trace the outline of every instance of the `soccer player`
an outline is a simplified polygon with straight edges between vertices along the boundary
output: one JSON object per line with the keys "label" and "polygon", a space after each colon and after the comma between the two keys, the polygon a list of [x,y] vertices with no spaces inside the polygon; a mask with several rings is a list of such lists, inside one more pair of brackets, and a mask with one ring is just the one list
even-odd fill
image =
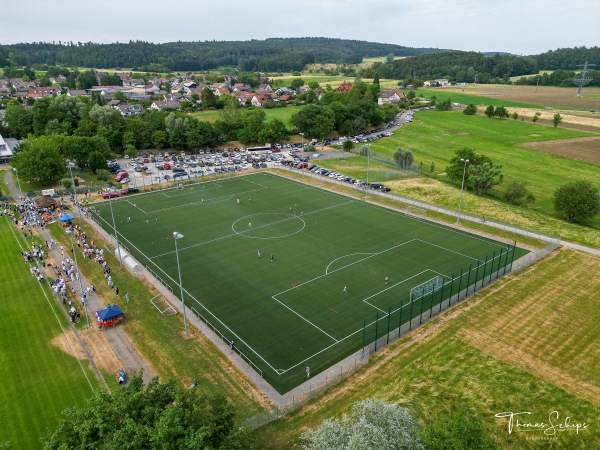
{"label": "soccer player", "polygon": [[275,261],[274,260],[274,256],[275,255],[271,254],[270,259],[271,262]]}
{"label": "soccer player", "polygon": [[388,284],[389,281],[389,277],[386,276],[384,280],[385,280],[385,284]]}
{"label": "soccer player", "polygon": [[347,293],[347,288],[348,287],[344,286],[343,291],[343,293]]}
{"label": "soccer player", "polygon": [[252,228],[252,224],[250,223],[248,224],[249,228]]}
{"label": "soccer player", "polygon": [[259,248],[258,253],[258,258],[261,258],[261,251]]}
{"label": "soccer player", "polygon": [[307,379],[310,378],[310,367],[308,366],[306,366],[306,369]]}

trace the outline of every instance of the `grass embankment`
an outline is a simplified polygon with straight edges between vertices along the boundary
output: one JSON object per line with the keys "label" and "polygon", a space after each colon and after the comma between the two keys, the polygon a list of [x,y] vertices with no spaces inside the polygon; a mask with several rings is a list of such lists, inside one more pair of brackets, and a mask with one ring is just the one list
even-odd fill
{"label": "grass embankment", "polygon": [[[507,185],[514,181],[525,181],[529,189],[536,197],[534,208],[547,215],[553,215],[552,195],[555,189],[568,182],[584,180],[597,184],[600,170],[597,165],[575,160],[554,154],[520,147],[520,143],[574,138],[591,135],[586,133],[541,126],[525,122],[491,119],[481,116],[465,116],[459,111],[446,113],[435,111],[427,111],[416,114],[414,122],[405,126],[391,137],[373,143],[373,150],[391,157],[398,146],[411,149],[417,163],[423,162],[425,170],[434,162],[436,176],[444,177],[443,172],[450,159],[455,156],[455,151],[465,147],[472,148],[477,152],[490,156],[495,163],[501,165],[504,176],[503,185],[492,188],[490,195],[497,198],[502,198]],[[600,216],[589,223],[592,228],[600,228]]]}
{"label": "grass embankment", "polygon": [[[183,333],[182,314],[163,317],[149,301],[159,292],[142,279],[133,277],[124,269],[120,268],[118,259],[111,253],[105,250],[105,258],[109,265],[114,283],[120,288],[121,297],[117,298],[115,292],[108,288],[101,266],[89,259],[84,258],[77,249],[80,269],[88,281],[96,286],[98,294],[105,304],[109,303],[121,306],[126,316],[121,325],[134,343],[138,350],[159,377],[163,380],[174,378],[187,387],[196,378],[200,388],[208,391],[221,393],[230,399],[240,410],[240,414],[245,417],[253,414],[261,409],[260,400],[264,403],[264,399],[243,375],[207,338],[190,324],[188,338]],[[59,224],[51,224],[50,229],[53,237],[67,246],[68,240]],[[88,225],[84,225],[89,240],[93,240],[98,247],[104,246],[104,240]],[[130,303],[126,303],[124,297],[127,292],[130,296]]]}
{"label": "grass embankment", "polygon": [[[501,448],[542,449],[552,445],[557,448],[600,448],[600,436],[596,431],[600,408],[599,376],[596,369],[600,363],[599,330],[596,325],[600,319],[597,299],[592,293],[600,290],[598,275],[600,259],[573,250],[562,250],[554,253],[535,268],[507,277],[397,342],[373,357],[369,366],[293,414],[258,430],[259,447],[267,449],[290,448],[297,444],[301,431],[319,425],[323,419],[349,412],[351,404],[360,399],[375,397],[405,405],[426,426],[433,425],[448,416],[455,407],[468,400],[482,421],[485,430]],[[508,432],[507,420],[495,418],[496,413],[530,411],[530,416],[521,416],[521,422],[548,422],[548,414],[557,410],[560,418],[553,423],[563,423],[568,415],[572,424],[585,422],[589,426],[586,430],[557,432],[551,437],[539,432]]]}
{"label": "grass embankment", "polygon": [[81,366],[77,358],[64,352],[77,354],[77,342],[71,348],[69,341],[73,343],[74,337],[67,338],[62,329],[69,330],[68,321],[58,307],[52,293],[45,283],[41,285],[30,272],[30,264],[25,264],[19,253],[32,243],[24,240],[18,231],[14,235],[7,218],[1,217],[0,222],[0,262],[2,269],[0,280],[0,343],[2,350],[0,357],[0,379],[2,383],[0,414],[2,421],[0,428],[0,444],[10,440],[14,448],[41,448],[39,438],[45,434],[47,429],[55,429],[61,418],[61,412],[66,408],[81,405],[92,395],[92,389],[99,387],[99,381],[90,369],[87,361],[81,360]]}
{"label": "grass embankment", "polygon": [[[496,198],[478,196],[469,191],[464,191],[461,211],[476,217],[485,216],[486,220],[509,224],[548,235],[561,236],[564,240],[598,248],[600,247],[600,234],[597,229],[568,222],[529,208],[510,205]],[[431,178],[413,176],[379,163],[375,163],[376,170],[369,170],[369,180],[383,182],[392,189],[391,194],[421,201],[455,211],[458,207],[459,195],[459,188]],[[363,180],[367,180],[367,159],[356,156],[348,156],[344,158],[313,161],[321,166]],[[522,236],[487,227],[482,222],[472,223],[461,220],[462,225],[538,248],[541,242],[528,239]],[[455,223],[455,218],[428,211],[426,216],[449,223]],[[393,202],[379,199],[373,195],[371,201],[383,202],[392,207],[406,207]],[[348,193],[354,196],[359,195],[353,190],[348,188]],[[318,178],[317,185],[323,185]],[[370,167],[374,168],[374,163],[370,162]]]}

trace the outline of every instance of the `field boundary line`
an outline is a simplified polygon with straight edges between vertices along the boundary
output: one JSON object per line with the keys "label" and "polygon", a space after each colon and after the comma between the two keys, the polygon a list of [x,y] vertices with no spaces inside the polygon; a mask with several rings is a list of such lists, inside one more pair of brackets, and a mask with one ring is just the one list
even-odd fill
{"label": "field boundary line", "polygon": [[336,342],[334,343],[338,343],[339,341],[329,334],[316,325],[288,306],[283,303],[274,296],[271,297],[281,305],[314,327],[330,338]]}
{"label": "field boundary line", "polygon": [[[246,347],[275,372],[279,370],[275,368],[251,346],[213,313],[203,304],[185,289],[183,289],[184,292],[219,323],[239,341],[243,343]],[[134,249],[156,267],[156,269],[164,274],[176,286],[180,285],[158,265],[147,256],[125,237],[122,237],[123,240],[127,241],[130,245]],[[112,227],[100,216],[110,229]]]}

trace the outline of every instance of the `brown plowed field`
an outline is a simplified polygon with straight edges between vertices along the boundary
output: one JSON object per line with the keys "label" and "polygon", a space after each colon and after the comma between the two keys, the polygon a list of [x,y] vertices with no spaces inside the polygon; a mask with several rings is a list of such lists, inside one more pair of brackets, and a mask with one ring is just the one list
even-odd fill
{"label": "brown plowed field", "polygon": [[600,136],[577,138],[573,139],[525,143],[521,145],[524,147],[534,149],[563,156],[573,159],[600,165]]}

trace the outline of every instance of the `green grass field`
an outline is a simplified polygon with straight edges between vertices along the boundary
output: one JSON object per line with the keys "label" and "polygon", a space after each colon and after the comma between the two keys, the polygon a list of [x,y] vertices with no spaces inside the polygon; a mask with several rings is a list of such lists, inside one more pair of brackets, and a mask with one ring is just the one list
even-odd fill
{"label": "green grass field", "polygon": [[[276,118],[282,121],[289,130],[292,127],[291,122],[291,116],[301,110],[304,106],[293,106],[291,105],[283,108],[265,109],[266,117],[266,122]],[[192,113],[193,116],[200,120],[211,122],[215,122],[220,119],[220,110],[206,110]],[[245,111],[245,109],[241,109],[242,115]]]}
{"label": "green grass field", "polygon": [[[391,137],[373,142],[372,150],[391,156],[399,145],[414,152],[415,162],[423,162],[426,169],[433,160],[438,174],[442,173],[457,150],[465,147],[472,148],[478,153],[486,154],[497,164],[501,164],[504,177],[504,187],[513,181],[526,181],[529,189],[536,197],[535,208],[547,214],[553,214],[552,195],[556,188],[568,182],[583,180],[597,183],[600,172],[597,165],[592,164],[541,151],[519,147],[520,143],[574,138],[594,135],[589,133],[537,125],[531,123],[509,120],[490,119],[484,116],[465,116],[459,111],[448,112],[426,111],[415,114],[413,123],[403,127]],[[489,191],[491,195],[501,197],[504,189],[500,186]],[[600,227],[600,220],[598,216],[593,223]]]}
{"label": "green grass field", "polygon": [[91,395],[93,388],[99,387],[99,382],[86,361],[79,361],[52,344],[52,340],[61,334],[63,329],[69,329],[68,322],[56,304],[50,289],[45,284],[40,285],[29,271],[29,264],[25,264],[19,253],[28,245],[19,234],[14,232],[6,217],[0,218],[0,262],[2,269],[0,280],[1,299],[0,304],[0,341],[2,348],[0,355],[0,379],[3,384],[0,405],[0,417],[2,421],[0,428],[0,443],[10,441],[15,449],[26,448],[42,448],[39,438],[45,434],[47,429],[53,429],[58,425],[63,409],[83,404]]}
{"label": "green grass field", "polygon": [[475,95],[467,93],[461,93],[454,91],[449,91],[442,89],[430,90],[424,89],[420,89],[415,93],[419,97],[432,98],[430,97],[435,96],[438,102],[444,101],[449,98],[456,103],[467,104],[501,106],[509,107],[532,108],[543,108],[543,105],[524,102],[518,102],[504,99]]}
{"label": "green grass field", "polygon": [[[122,198],[112,203],[120,239],[136,258],[164,280],[175,293],[179,292],[176,255],[172,233],[176,231],[185,235],[178,243],[186,306],[193,308],[232,341],[279,392],[286,392],[305,380],[305,366],[310,366],[314,375],[384,334],[388,326],[406,322],[447,295],[503,266],[512,256],[505,244],[435,224],[265,173],[188,186],[181,190],[168,190]],[[432,299],[409,301],[410,289],[439,275],[446,280],[454,279]],[[97,220],[107,230],[111,230],[110,204],[98,205],[101,214]],[[515,258],[527,252],[517,249]]]}

